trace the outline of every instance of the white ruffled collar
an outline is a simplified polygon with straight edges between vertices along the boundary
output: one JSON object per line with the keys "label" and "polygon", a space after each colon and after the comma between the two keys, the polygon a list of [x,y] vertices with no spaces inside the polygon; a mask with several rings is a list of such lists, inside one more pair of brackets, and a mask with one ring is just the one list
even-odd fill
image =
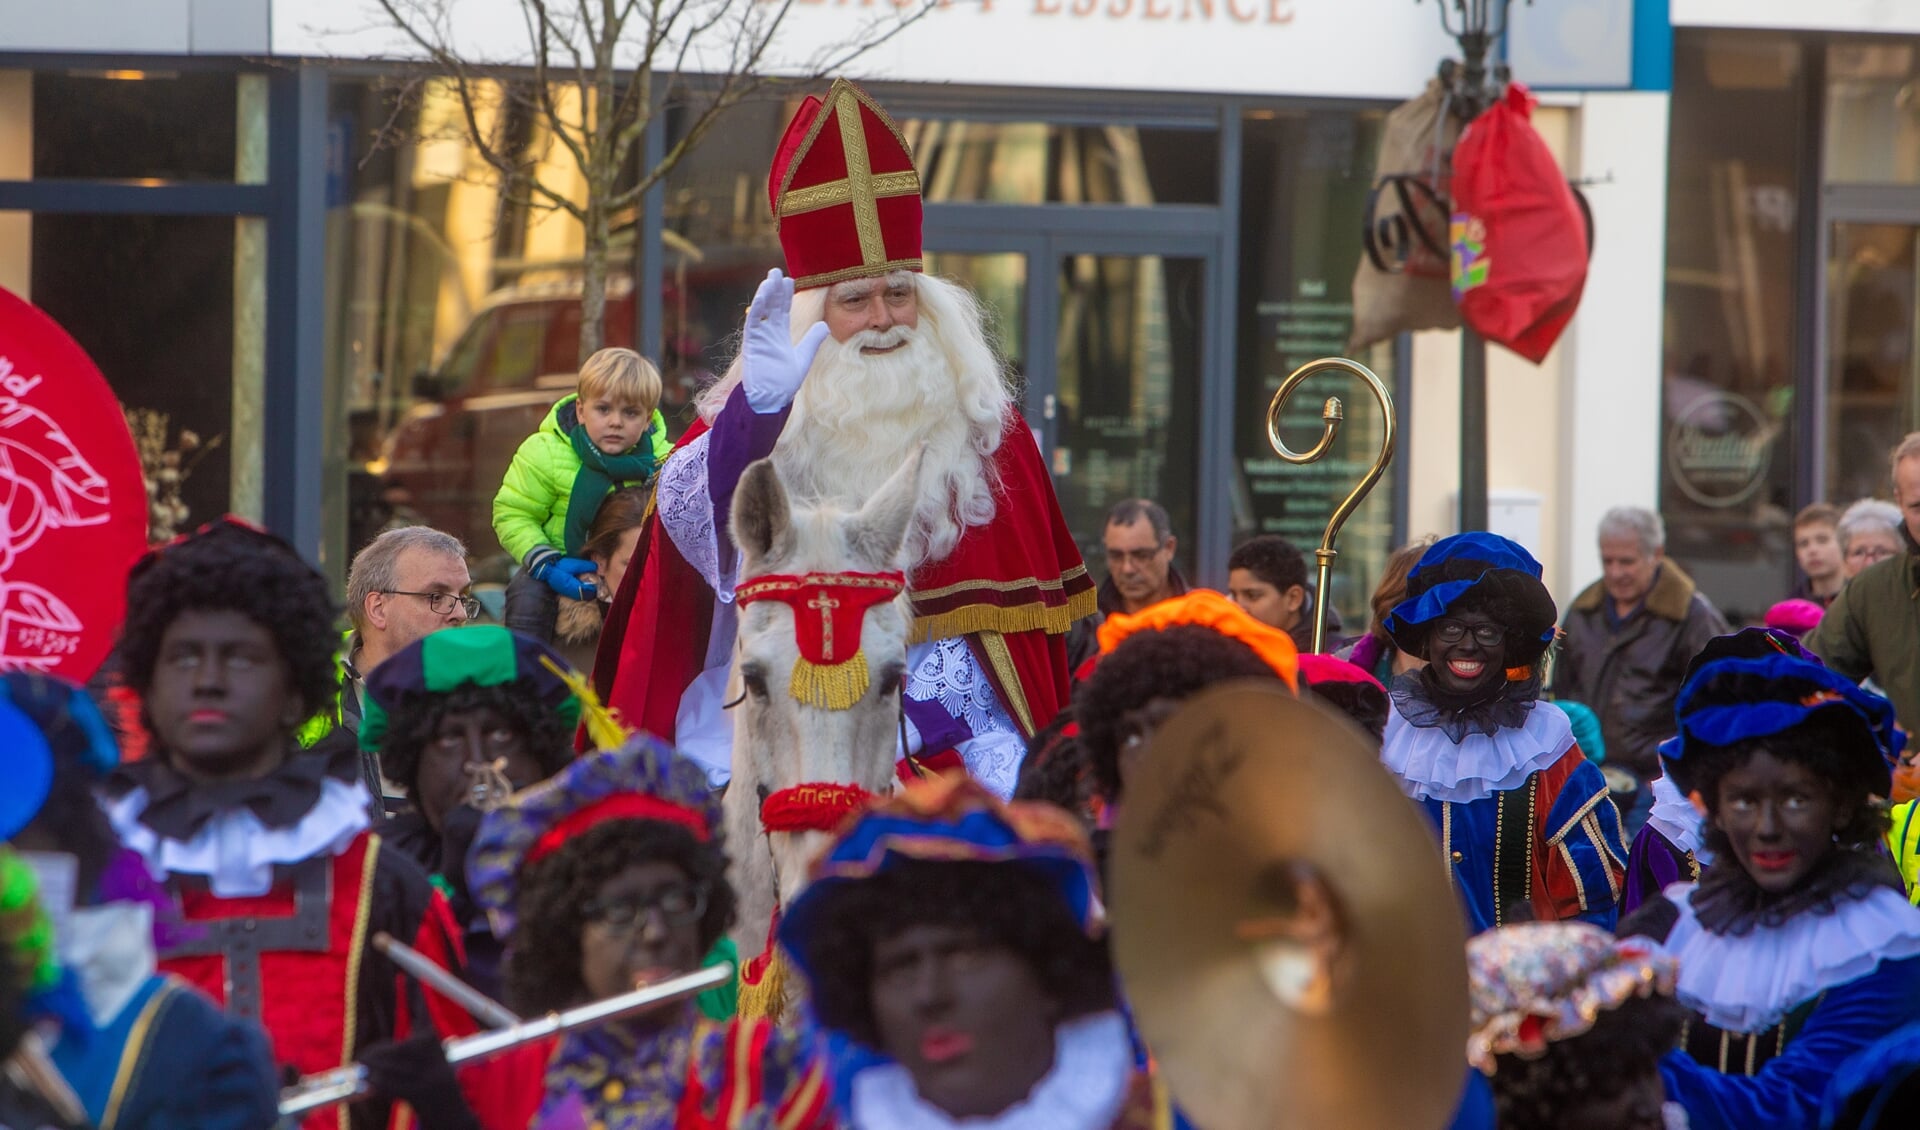
{"label": "white ruffled collar", "polygon": [[1692,854],[1702,868],[1713,862],[1713,854],[1703,846],[1703,820],[1691,801],[1684,797],[1669,777],[1664,774],[1653,780],[1651,787],[1653,800],[1646,824],[1664,837],[1678,849]]}
{"label": "white ruffled collar", "polygon": [[204,875],[214,896],[225,898],[258,897],[271,891],[275,865],[290,865],[317,856],[334,856],[345,850],[368,827],[371,798],[363,782],[324,778],[318,801],[292,826],[267,828],[250,808],[241,807],[218,812],[187,842],[163,837],[138,820],[149,800],[145,788],[136,788],[105,805],[108,818],[125,846],[139,854],[158,878],[173,874]]}
{"label": "white ruffled collar", "polygon": [[905,1067],[890,1063],[861,1071],[853,1080],[850,1106],[852,1130],[1107,1130],[1118,1117],[1127,1099],[1134,1069],[1132,1048],[1124,1020],[1118,1013],[1106,1012],[1062,1024],[1057,1028],[1054,1066],[1026,1098],[994,1118],[957,1120],[920,1098]]}
{"label": "white ruffled collar", "polygon": [[1680,912],[1665,945],[1680,961],[1676,998],[1718,1028],[1737,1033],[1754,1033],[1773,1026],[1795,1008],[1827,990],[1852,982],[1873,972],[1882,962],[1920,955],[1920,912],[1900,893],[1888,887],[1875,888],[1864,896],[1841,903],[1829,914],[1801,914],[1778,926],[1759,926],[1747,935],[1716,935],[1699,924],[1690,902],[1697,883],[1673,883],[1663,894]]}
{"label": "white ruffled collar", "polygon": [[1419,727],[1406,720],[1397,708],[1389,713],[1381,754],[1384,765],[1396,775],[1404,793],[1415,799],[1467,804],[1520,786],[1532,773],[1550,766],[1575,745],[1571,725],[1565,713],[1553,703],[1538,701],[1519,728],[1503,728],[1493,735],[1469,734],[1457,744],[1439,727]]}
{"label": "white ruffled collar", "polygon": [[59,929],[58,949],[62,965],[74,973],[95,1026],[107,1028],[156,971],[157,962],[153,939],[153,909],[149,904],[134,902],[113,902],[73,910]]}

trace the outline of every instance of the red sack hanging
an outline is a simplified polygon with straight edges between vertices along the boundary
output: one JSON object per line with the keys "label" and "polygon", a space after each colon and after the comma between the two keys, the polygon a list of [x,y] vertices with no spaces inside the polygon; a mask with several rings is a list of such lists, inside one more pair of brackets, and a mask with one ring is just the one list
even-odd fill
{"label": "red sack hanging", "polygon": [[1466,323],[1475,331],[1536,363],[1542,361],[1575,313],[1586,279],[1590,245],[1588,227],[1573,189],[1529,119],[1534,101],[1523,85],[1511,84],[1504,99],[1472,122],[1457,145],[1453,167],[1454,209],[1450,225],[1452,293]]}

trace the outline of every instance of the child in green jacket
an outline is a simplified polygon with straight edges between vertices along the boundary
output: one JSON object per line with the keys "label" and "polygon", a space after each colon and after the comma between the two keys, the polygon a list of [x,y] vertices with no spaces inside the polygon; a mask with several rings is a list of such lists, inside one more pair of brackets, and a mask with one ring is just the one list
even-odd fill
{"label": "child in green jacket", "polygon": [[493,503],[493,525],[502,547],[524,566],[507,586],[505,626],[551,643],[560,596],[590,601],[603,597],[595,583],[596,565],[579,554],[597,510],[610,492],[621,487],[650,484],[672,447],[659,406],[663,383],[656,367],[630,349],[608,348],[593,354],[581,368],[576,394],[560,400],[538,428],[517,450]]}

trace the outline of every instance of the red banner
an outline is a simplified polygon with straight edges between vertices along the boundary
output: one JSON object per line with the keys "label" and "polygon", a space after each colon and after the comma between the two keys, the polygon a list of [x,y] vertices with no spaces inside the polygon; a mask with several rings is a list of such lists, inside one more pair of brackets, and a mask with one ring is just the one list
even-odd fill
{"label": "red banner", "polygon": [[123,616],[127,570],[146,547],[148,508],[144,478],[122,408],[94,362],[52,318],[14,294],[0,288],[0,669],[36,668],[82,684],[93,675],[111,649]]}

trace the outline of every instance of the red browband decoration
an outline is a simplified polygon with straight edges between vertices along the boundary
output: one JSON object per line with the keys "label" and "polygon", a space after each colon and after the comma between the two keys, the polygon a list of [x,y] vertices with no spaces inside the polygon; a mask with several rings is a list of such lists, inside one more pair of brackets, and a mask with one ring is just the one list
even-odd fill
{"label": "red browband decoration", "polygon": [[852,660],[860,647],[862,618],[869,608],[893,600],[906,589],[906,579],[903,572],[875,573],[822,573],[761,576],[737,586],[736,605],[745,606],[763,600],[778,600],[794,610],[796,638],[802,659],[818,666],[832,666]]}
{"label": "red browband decoration", "polygon": [[531,865],[551,854],[572,839],[605,822],[624,819],[660,821],[686,828],[701,842],[709,842],[712,834],[703,815],[691,808],[646,794],[618,793],[588,805],[570,814],[540,836],[526,856],[525,865]]}
{"label": "red browband decoration", "polygon": [[761,803],[761,821],[766,832],[833,831],[845,816],[865,807],[874,798],[871,793],[857,785],[825,784],[803,784],[774,792]]}

